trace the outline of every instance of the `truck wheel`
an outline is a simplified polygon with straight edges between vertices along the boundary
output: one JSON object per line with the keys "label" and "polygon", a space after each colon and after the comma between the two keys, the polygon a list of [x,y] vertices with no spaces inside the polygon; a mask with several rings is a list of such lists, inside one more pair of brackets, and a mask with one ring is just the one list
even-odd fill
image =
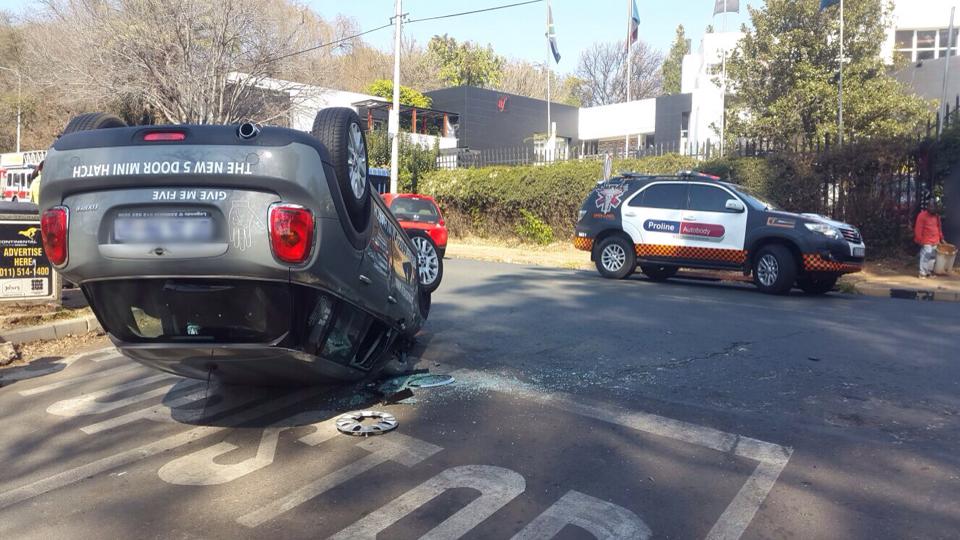
{"label": "truck wheel", "polygon": [[798,287],[805,293],[811,295],[822,295],[832,291],[839,278],[839,275],[833,274],[827,274],[825,275],[810,275],[799,278],[797,282]]}
{"label": "truck wheel", "polygon": [[651,281],[664,281],[674,276],[678,272],[679,268],[675,266],[649,265],[640,265],[641,270]]}
{"label": "truck wheel", "polygon": [[428,234],[420,231],[409,231],[409,235],[414,246],[417,257],[418,272],[421,288],[430,294],[438,288],[442,279],[443,271],[443,263],[435,244]]}
{"label": "truck wheel", "polygon": [[99,112],[92,112],[79,115],[72,118],[63,131],[63,135],[76,132],[101,129],[127,127],[126,123],[118,117],[111,114]]}
{"label": "truck wheel", "polygon": [[624,279],[633,273],[636,265],[636,255],[633,244],[621,236],[612,236],[603,240],[597,247],[595,258],[596,267],[601,276],[611,279]]}
{"label": "truck wheel", "polygon": [[780,245],[769,245],[760,249],[753,261],[753,275],[755,285],[764,293],[781,295],[789,292],[796,280],[797,266],[795,258],[789,249]]}
{"label": "truck wheel", "polygon": [[340,192],[350,218],[356,231],[365,230],[367,218],[370,212],[370,190],[368,178],[367,146],[360,120],[356,113],[350,108],[328,108],[319,111],[315,117],[312,133],[328,150]]}

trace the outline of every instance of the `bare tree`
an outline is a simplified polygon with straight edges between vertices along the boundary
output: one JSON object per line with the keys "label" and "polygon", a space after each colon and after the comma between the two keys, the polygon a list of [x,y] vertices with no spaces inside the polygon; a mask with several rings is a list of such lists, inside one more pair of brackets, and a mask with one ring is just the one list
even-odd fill
{"label": "bare tree", "polygon": [[[581,54],[576,72],[577,77],[583,81],[583,106],[603,105],[624,102],[626,98],[626,52],[624,42],[595,43]],[[662,85],[661,66],[663,58],[661,53],[651,48],[644,42],[640,41],[631,48],[631,99],[641,99],[654,97],[660,94]]]}
{"label": "bare tree", "polygon": [[[501,91],[539,99],[547,99],[547,77],[542,63],[533,63],[522,60],[508,60],[504,66],[501,79],[496,88]],[[551,101],[577,106],[581,104],[580,88],[582,83],[576,76],[564,76],[554,71],[550,71]]]}
{"label": "bare tree", "polygon": [[[264,121],[282,113],[282,90],[262,88],[260,82],[280,74],[289,54],[315,42],[315,32],[304,31],[308,26],[308,15],[301,8],[281,0],[46,0],[46,10],[38,16],[45,32],[32,41],[33,61],[44,68],[45,80],[62,88],[64,98],[100,105],[142,106],[163,121],[175,123],[236,123],[257,112]],[[273,111],[251,110],[251,104],[262,106],[267,103],[275,106]]]}

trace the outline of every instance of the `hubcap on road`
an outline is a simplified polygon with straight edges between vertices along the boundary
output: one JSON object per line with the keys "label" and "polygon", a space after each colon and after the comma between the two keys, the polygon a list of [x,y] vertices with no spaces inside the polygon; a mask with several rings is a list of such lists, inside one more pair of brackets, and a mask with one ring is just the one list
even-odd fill
{"label": "hubcap on road", "polygon": [[779,272],[779,266],[777,258],[770,254],[762,256],[758,264],[757,273],[758,280],[765,286],[772,286],[777,280]]}
{"label": "hubcap on road", "polygon": [[367,174],[367,154],[361,131],[359,127],[356,123],[352,123],[349,128],[348,141],[348,169],[350,177],[351,188],[356,199],[362,199],[365,193]]}
{"label": "hubcap on road", "polygon": [[437,253],[432,244],[426,238],[415,236],[412,241],[417,250],[418,256],[418,262],[420,278],[423,285],[430,285],[436,280],[439,269],[439,258]]}
{"label": "hubcap on road", "polygon": [[601,261],[603,266],[607,271],[616,272],[620,270],[625,265],[626,254],[622,247],[616,244],[612,244],[606,247],[605,247],[601,255]]}

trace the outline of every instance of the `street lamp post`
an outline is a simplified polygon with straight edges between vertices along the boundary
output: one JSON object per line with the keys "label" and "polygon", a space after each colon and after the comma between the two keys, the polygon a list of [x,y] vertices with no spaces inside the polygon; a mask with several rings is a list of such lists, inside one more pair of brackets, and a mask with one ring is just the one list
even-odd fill
{"label": "street lamp post", "polygon": [[18,81],[17,102],[17,115],[16,138],[16,151],[18,154],[21,150],[21,120],[22,98],[22,76],[19,70],[11,68],[0,66],[0,70],[8,71],[14,73],[17,77]]}

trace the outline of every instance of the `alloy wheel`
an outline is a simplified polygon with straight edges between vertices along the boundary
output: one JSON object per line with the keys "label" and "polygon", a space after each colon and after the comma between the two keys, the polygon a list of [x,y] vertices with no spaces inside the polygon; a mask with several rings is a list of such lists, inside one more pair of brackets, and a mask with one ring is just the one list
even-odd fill
{"label": "alloy wheel", "polygon": [[779,264],[776,257],[771,254],[765,254],[759,261],[757,267],[757,277],[761,284],[768,287],[773,286],[779,276]]}
{"label": "alloy wheel", "polygon": [[411,239],[417,251],[418,259],[418,269],[421,281],[425,285],[431,284],[437,279],[439,271],[439,258],[436,250],[430,241],[422,237],[416,236]]}
{"label": "alloy wheel", "polygon": [[601,254],[601,263],[606,270],[614,273],[619,271],[625,263],[626,259],[626,253],[620,245],[616,244],[610,244],[604,248]]}
{"label": "alloy wheel", "polygon": [[367,153],[363,137],[359,127],[356,123],[351,123],[349,130],[347,147],[348,151],[347,164],[350,177],[350,183],[353,194],[357,200],[362,199],[365,194],[367,179]]}

